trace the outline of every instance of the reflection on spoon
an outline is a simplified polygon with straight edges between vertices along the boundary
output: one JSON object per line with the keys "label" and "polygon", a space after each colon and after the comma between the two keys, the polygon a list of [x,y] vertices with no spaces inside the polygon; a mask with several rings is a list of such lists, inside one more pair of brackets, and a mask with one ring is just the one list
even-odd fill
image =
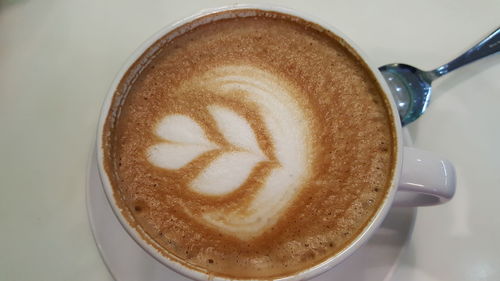
{"label": "reflection on spoon", "polygon": [[482,58],[500,52],[500,28],[497,28],[495,31],[466,52],[450,62],[430,71],[424,71],[409,65],[398,63],[385,65],[379,68],[387,83],[392,93],[395,100],[402,124],[404,126],[414,121],[424,113],[429,103],[431,94],[431,85],[432,81],[458,68]]}

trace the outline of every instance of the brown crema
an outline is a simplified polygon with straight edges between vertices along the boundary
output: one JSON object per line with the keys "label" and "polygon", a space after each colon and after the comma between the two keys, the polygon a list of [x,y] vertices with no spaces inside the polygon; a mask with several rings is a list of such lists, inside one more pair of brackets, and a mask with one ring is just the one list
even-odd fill
{"label": "brown crema", "polygon": [[[117,89],[105,124],[103,140],[105,168],[113,187],[115,198],[128,222],[140,232],[145,240],[171,259],[210,275],[244,279],[267,279],[292,275],[326,260],[344,249],[369,223],[386,197],[393,176],[395,163],[395,132],[392,116],[381,88],[367,67],[344,41],[316,25],[291,16],[277,13],[249,10],[248,14],[179,28],[156,42],[127,72]],[[196,220],[192,216],[219,209],[229,210],[247,204],[259,189],[263,180],[277,167],[276,148],[257,104],[243,103],[235,96],[221,96],[210,90],[204,90],[197,79],[213,69],[226,66],[250,66],[272,74],[291,88],[290,94],[304,112],[310,133],[307,137],[312,149],[307,156],[310,169],[298,192],[273,224],[251,239],[242,239]],[[208,151],[178,170],[163,169],[151,164],[147,156],[148,148],[162,141],[155,133],[156,125],[168,114],[183,114],[198,123],[210,141],[221,146],[231,146],[220,132],[206,108],[213,103],[231,109],[248,122],[255,134],[257,142],[268,160],[257,164],[241,187],[223,196],[211,196],[193,192],[187,185],[207,164],[219,155],[221,151]],[[186,81],[198,81],[196,87],[186,86]]]}

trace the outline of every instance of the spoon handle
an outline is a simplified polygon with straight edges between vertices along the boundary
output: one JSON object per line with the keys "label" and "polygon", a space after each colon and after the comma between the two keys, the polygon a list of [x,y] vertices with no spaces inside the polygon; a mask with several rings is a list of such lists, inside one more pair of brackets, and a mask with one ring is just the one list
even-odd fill
{"label": "spoon handle", "polygon": [[448,63],[441,66],[434,70],[426,72],[426,75],[431,81],[452,71],[458,68],[482,58],[500,51],[500,28],[497,28],[494,32],[489,35],[484,39],[461,55],[455,59]]}

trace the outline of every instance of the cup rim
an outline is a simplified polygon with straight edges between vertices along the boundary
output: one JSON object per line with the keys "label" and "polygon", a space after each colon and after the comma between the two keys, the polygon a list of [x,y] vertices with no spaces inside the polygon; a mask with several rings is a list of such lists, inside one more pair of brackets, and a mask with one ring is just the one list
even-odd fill
{"label": "cup rim", "polygon": [[123,227],[139,246],[159,262],[173,270],[189,278],[200,280],[226,281],[231,280],[254,280],[252,279],[238,279],[212,275],[207,272],[199,271],[189,266],[181,260],[165,256],[151,244],[144,240],[138,230],[130,225],[116,201],[110,179],[104,167],[103,139],[105,123],[109,113],[116,90],[122,79],[144,53],[156,42],[170,32],[199,18],[219,13],[249,9],[281,13],[297,17],[317,25],[331,32],[346,42],[364,63],[374,76],[384,93],[392,118],[396,144],[393,175],[389,189],[381,205],[360,233],[344,248],[317,265],[313,266],[289,276],[279,277],[273,280],[285,281],[300,280],[307,280],[327,271],[339,264],[363,245],[372,235],[386,216],[394,199],[401,170],[403,149],[402,138],[402,127],[399,120],[395,102],[383,77],[365,53],[348,37],[335,27],[319,18],[300,11],[281,6],[260,4],[233,4],[214,8],[204,9],[190,16],[166,25],[141,44],[127,59],[116,76],[108,92],[101,108],[97,131],[97,148],[98,170],[106,197],[115,215]]}

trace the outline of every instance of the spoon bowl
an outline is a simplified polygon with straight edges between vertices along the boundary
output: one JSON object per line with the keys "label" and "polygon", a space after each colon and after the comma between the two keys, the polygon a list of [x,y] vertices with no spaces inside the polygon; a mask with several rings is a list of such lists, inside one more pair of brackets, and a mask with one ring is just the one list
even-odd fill
{"label": "spoon bowl", "polygon": [[402,124],[404,126],[414,121],[424,113],[429,105],[432,89],[431,85],[432,81],[458,68],[477,60],[496,53],[500,52],[500,27],[473,47],[452,61],[433,70],[429,71],[424,71],[410,65],[399,63],[385,65],[379,68],[388,85],[395,100]]}
{"label": "spoon bowl", "polygon": [[396,63],[386,65],[379,68],[389,87],[395,99],[402,124],[405,125],[412,122],[425,112],[429,103],[431,95],[431,85],[432,79],[430,79],[428,73],[409,65],[405,64]]}

